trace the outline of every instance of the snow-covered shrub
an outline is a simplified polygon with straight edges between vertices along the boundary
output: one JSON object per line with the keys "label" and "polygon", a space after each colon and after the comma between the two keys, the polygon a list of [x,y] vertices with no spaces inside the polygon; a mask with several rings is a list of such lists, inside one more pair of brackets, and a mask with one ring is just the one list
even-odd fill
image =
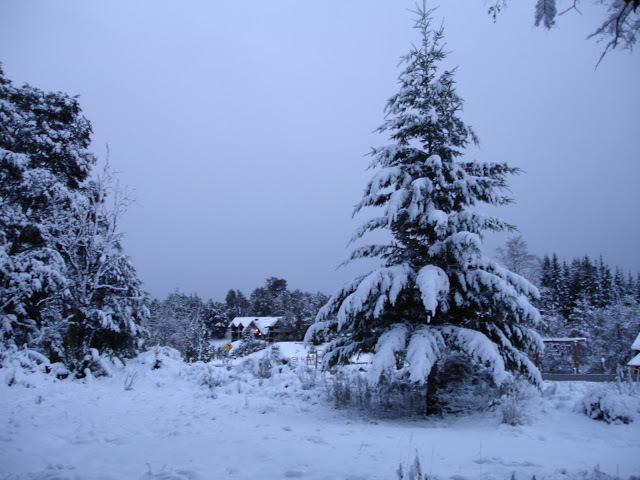
{"label": "snow-covered shrub", "polygon": [[0,367],[4,374],[3,382],[9,386],[18,385],[31,386],[29,379],[29,374],[39,373],[44,374],[49,364],[48,359],[37,352],[27,349],[18,349],[12,345],[4,351],[0,351]]}
{"label": "snow-covered shrub", "polygon": [[51,377],[51,379],[63,379],[68,377],[70,373],[68,369],[61,363],[52,363],[43,355],[38,352],[27,348],[19,349],[11,344],[6,350],[0,350],[0,371],[2,375],[2,380],[7,386],[20,385],[28,387],[34,386],[37,376],[42,376]]}
{"label": "snow-covered shrub", "polygon": [[536,389],[523,379],[517,379],[512,382],[503,388],[503,393],[499,402],[499,410],[501,423],[513,426],[524,425],[527,421],[527,415],[528,405],[531,399],[535,397]]}
{"label": "snow-covered shrub", "polygon": [[314,388],[318,382],[318,370],[313,368],[308,367],[303,365],[301,365],[296,368],[295,372],[300,382],[302,390],[310,390]]}
{"label": "snow-covered shrub", "polygon": [[81,367],[76,374],[77,378],[82,378],[90,376],[98,377],[103,376],[112,377],[112,372],[111,365],[109,365],[109,360],[102,356],[97,349],[91,348],[87,354],[86,354],[81,363]]}
{"label": "snow-covered shrub", "polygon": [[232,353],[236,356],[241,357],[246,356],[259,351],[266,349],[269,344],[265,341],[256,339],[252,337],[244,337],[239,344],[238,347],[233,349]]}
{"label": "snow-covered shrub", "polygon": [[580,410],[592,419],[604,421],[608,423],[622,423],[627,424],[633,422],[638,416],[640,412],[640,385],[629,382],[616,382],[618,383],[600,385],[590,388],[586,393],[578,405],[578,409]]}
{"label": "snow-covered shrub", "polygon": [[334,404],[338,408],[346,407],[350,406],[363,407],[364,401],[367,396],[366,394],[370,387],[364,378],[356,372],[351,371],[347,369],[339,369],[336,374],[331,377],[325,385],[327,396]]}
{"label": "snow-covered shrub", "polygon": [[271,360],[271,355],[267,352],[258,360],[257,367],[257,376],[260,378],[270,378],[272,375],[273,366]]}
{"label": "snow-covered shrub", "polygon": [[272,359],[272,361],[278,362],[282,362],[283,359],[281,350],[280,346],[276,343],[275,343],[271,345],[270,350],[270,355]]}
{"label": "snow-covered shrub", "polygon": [[138,373],[138,372],[134,371],[126,374],[124,380],[124,389],[125,391],[129,391],[133,390],[133,386],[137,377]]}
{"label": "snow-covered shrub", "polygon": [[135,360],[136,362],[150,370],[169,369],[177,372],[184,364],[182,357],[179,351],[170,347],[156,346],[138,355]]}
{"label": "snow-covered shrub", "polygon": [[440,361],[437,373],[432,380],[437,383],[437,397],[436,402],[442,413],[457,414],[467,413],[485,410],[498,397],[499,393],[492,378],[491,369],[476,364],[469,356],[459,352],[450,352]]}
{"label": "snow-covered shrub", "polygon": [[206,387],[209,391],[209,395],[212,399],[217,397],[217,390],[228,382],[229,378],[228,372],[226,368],[209,364],[200,363],[198,364],[192,364],[191,370],[195,370],[199,364],[205,368],[203,370],[195,373],[201,386]]}
{"label": "snow-covered shrub", "polygon": [[406,467],[401,463],[398,468],[396,472],[398,480],[427,480],[431,477],[423,473],[421,465],[417,451],[414,460]]}
{"label": "snow-covered shrub", "polygon": [[[366,410],[375,415],[391,416],[400,415],[424,415],[427,399],[428,386],[406,379],[401,379],[386,371],[377,382],[371,382],[369,373],[356,368],[352,365],[335,369],[335,373],[327,376],[325,387],[328,399],[337,407],[353,407]],[[437,375],[431,379],[437,383],[437,401],[442,413],[455,414],[486,410],[499,398],[499,390],[493,382],[489,369],[480,368],[465,360],[465,356],[461,354],[449,354],[441,363]]]}
{"label": "snow-covered shrub", "polygon": [[365,372],[346,367],[338,369],[336,373],[327,377],[325,387],[327,397],[337,408],[355,408],[376,416],[394,416],[421,415],[424,411],[425,400],[426,400],[424,387],[408,383],[402,383],[383,378],[377,383],[370,383]]}
{"label": "snow-covered shrub", "polygon": [[504,396],[500,404],[501,423],[513,426],[515,426],[524,424],[524,417],[521,403],[520,403],[516,397],[512,396]]}

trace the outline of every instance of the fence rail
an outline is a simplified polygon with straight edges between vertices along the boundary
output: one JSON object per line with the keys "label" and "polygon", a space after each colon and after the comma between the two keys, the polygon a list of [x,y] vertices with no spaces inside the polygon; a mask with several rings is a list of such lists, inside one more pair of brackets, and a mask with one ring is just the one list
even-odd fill
{"label": "fence rail", "polygon": [[616,380],[616,374],[582,374],[542,373],[543,380],[562,381],[577,381],[600,382],[610,382]]}

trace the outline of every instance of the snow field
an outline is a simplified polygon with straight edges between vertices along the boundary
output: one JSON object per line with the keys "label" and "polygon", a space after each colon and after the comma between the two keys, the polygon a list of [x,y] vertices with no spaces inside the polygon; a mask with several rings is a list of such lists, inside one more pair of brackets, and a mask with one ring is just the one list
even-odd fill
{"label": "snow field", "polygon": [[[624,478],[640,472],[640,423],[608,424],[592,420],[574,409],[590,386],[579,382],[548,384],[545,393],[524,400],[526,424],[515,427],[501,425],[498,411],[440,419],[372,419],[352,410],[335,410],[327,399],[321,376],[311,372],[301,376],[301,368],[276,367],[271,378],[259,378],[258,360],[265,352],[258,352],[248,359],[238,359],[227,366],[199,363],[187,365],[177,358],[162,357],[163,366],[153,371],[156,356],[148,351],[122,368],[114,368],[113,377],[80,381],[58,380],[39,374],[26,375],[10,388],[3,379],[10,373],[0,370],[0,479],[8,480],[215,479],[395,479],[397,464],[411,462],[417,451],[425,471],[441,478],[488,479],[531,478],[574,479],[579,471],[599,470]],[[125,390],[125,381],[134,377],[132,390]],[[280,351],[297,351],[297,347],[284,344]]]}

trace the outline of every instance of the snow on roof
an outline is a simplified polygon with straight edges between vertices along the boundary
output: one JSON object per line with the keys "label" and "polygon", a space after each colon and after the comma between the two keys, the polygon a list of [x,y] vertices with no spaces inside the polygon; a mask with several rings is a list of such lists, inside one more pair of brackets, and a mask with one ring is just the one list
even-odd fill
{"label": "snow on roof", "polygon": [[629,361],[627,365],[630,366],[640,367],[640,353],[634,357],[634,358]]}
{"label": "snow on roof", "polygon": [[268,331],[275,323],[284,318],[285,317],[236,317],[231,321],[230,326],[240,327],[245,328],[253,322],[263,335],[268,333]]}
{"label": "snow on roof", "polygon": [[632,350],[636,351],[640,351],[640,333],[639,333],[632,345],[631,348]]}

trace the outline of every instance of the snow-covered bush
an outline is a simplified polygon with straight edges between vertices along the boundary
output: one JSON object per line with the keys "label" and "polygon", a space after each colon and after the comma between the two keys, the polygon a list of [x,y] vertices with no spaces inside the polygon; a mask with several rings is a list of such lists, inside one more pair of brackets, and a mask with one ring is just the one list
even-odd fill
{"label": "snow-covered bush", "polygon": [[133,386],[137,377],[138,373],[138,372],[134,371],[126,374],[124,380],[124,389],[125,391],[129,391],[133,390]]}
{"label": "snow-covered bush", "polygon": [[318,380],[318,370],[313,368],[308,367],[303,365],[299,365],[295,370],[297,376],[300,381],[302,390],[310,390],[317,386]]}
{"label": "snow-covered bush", "polygon": [[482,365],[478,365],[467,355],[460,352],[451,352],[443,357],[436,375],[432,377],[432,381],[437,382],[438,386],[435,390],[437,395],[437,401],[442,413],[460,414],[486,410],[495,400],[499,394],[491,375],[491,370]]}
{"label": "snow-covered bush", "polygon": [[[338,368],[326,377],[325,388],[328,399],[337,407],[354,407],[358,409],[367,409],[375,415],[423,415],[429,389],[424,385],[400,380],[392,375],[383,375],[377,383],[370,382],[370,374],[363,368],[357,369],[352,365]],[[437,374],[430,379],[438,384],[436,400],[443,414],[461,414],[486,410],[493,405],[499,397],[501,390],[496,387],[492,380],[490,370],[475,365],[459,353],[450,353],[443,360]]]}
{"label": "snow-covered bush", "polygon": [[272,361],[281,363],[283,360],[283,358],[280,346],[276,343],[275,343],[273,344],[272,344],[269,350],[270,350],[270,354]]}
{"label": "snow-covered bush", "polygon": [[622,423],[627,424],[632,422],[640,415],[640,384],[629,382],[616,382],[618,383],[600,385],[590,388],[585,394],[578,405],[578,409],[580,410],[592,419],[604,421],[608,423]]}
{"label": "snow-covered bush", "polygon": [[199,362],[201,363],[192,364],[190,370],[196,370],[200,366],[204,366],[203,371],[193,372],[196,376],[200,385],[207,388],[209,392],[209,396],[212,398],[217,398],[217,390],[229,381],[229,375],[226,368],[210,364],[206,364]]}
{"label": "snow-covered bush", "polygon": [[[38,376],[49,376],[53,379],[64,379],[69,377],[71,373],[64,364],[57,362],[53,363],[46,357],[37,351],[26,348],[19,349],[12,345],[0,352],[0,368],[5,374],[5,383],[10,386],[16,384],[20,384],[24,386],[31,386]],[[75,372],[75,378],[112,376],[115,368],[121,368],[125,365],[116,358],[111,358],[100,354],[97,349],[90,349],[82,360],[82,370]]]}
{"label": "snow-covered bush", "polygon": [[239,357],[243,357],[251,354],[265,349],[268,347],[268,343],[265,341],[257,339],[251,336],[251,337],[246,336],[242,338],[242,339],[237,348],[232,349],[232,354]]}
{"label": "snow-covered bush", "polygon": [[103,357],[98,350],[94,348],[90,348],[88,352],[85,355],[81,363],[81,367],[75,375],[81,378],[91,376],[98,377],[103,376],[112,377],[112,369],[109,360]]}
{"label": "snow-covered bush", "polygon": [[183,363],[182,357],[179,351],[170,347],[165,347],[157,346],[140,354],[136,358],[137,362],[151,370],[162,369],[166,369],[179,370]]}
{"label": "snow-covered bush", "polygon": [[271,357],[269,351],[258,360],[257,369],[257,376],[260,378],[270,378],[272,374],[273,366],[271,361]]}
{"label": "snow-covered bush", "polygon": [[337,370],[335,374],[327,375],[325,382],[325,391],[328,399],[338,408],[355,408],[376,416],[395,416],[420,415],[424,414],[425,396],[426,392],[424,387],[414,385],[407,382],[402,383],[383,379],[377,383],[369,383],[367,373],[349,368],[342,368]]}
{"label": "snow-covered bush", "polygon": [[398,480],[427,480],[431,478],[435,478],[423,473],[421,465],[418,454],[416,451],[415,459],[409,465],[405,466],[401,463],[398,468],[396,472]]}
{"label": "snow-covered bush", "polygon": [[520,379],[516,379],[502,389],[504,393],[502,395],[499,402],[499,411],[501,423],[513,426],[524,425],[527,421],[527,413],[530,401],[538,394],[537,390],[524,380]]}
{"label": "snow-covered bush", "polygon": [[25,348],[19,349],[12,345],[5,350],[0,350],[0,370],[4,374],[2,380],[8,386],[18,385],[27,386],[32,386],[32,382],[29,378],[34,374],[40,374],[45,375],[51,371],[51,365],[48,359],[39,353]]}
{"label": "snow-covered bush", "polygon": [[371,388],[361,374],[347,369],[339,369],[336,374],[329,377],[325,384],[325,390],[328,398],[336,407],[341,408],[351,406],[361,408],[367,405],[371,394],[370,392]]}
{"label": "snow-covered bush", "polygon": [[524,418],[522,405],[515,396],[504,396],[500,404],[501,423],[513,426],[521,425],[524,424]]}

